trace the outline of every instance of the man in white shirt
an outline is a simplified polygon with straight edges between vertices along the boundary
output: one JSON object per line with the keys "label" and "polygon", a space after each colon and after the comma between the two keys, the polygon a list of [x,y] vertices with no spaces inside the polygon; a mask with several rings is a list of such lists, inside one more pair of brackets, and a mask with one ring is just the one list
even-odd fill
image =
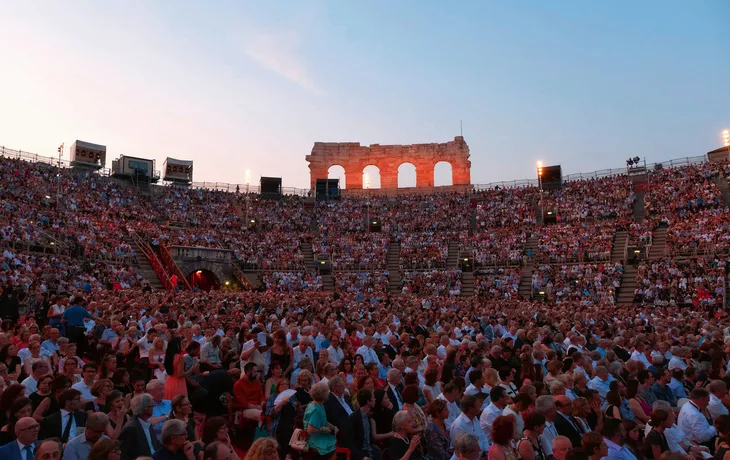
{"label": "man in white shirt", "polygon": [[286,337],[288,345],[293,347],[294,346],[298,345],[299,341],[300,341],[299,330],[297,327],[292,327]]}
{"label": "man in white shirt", "polygon": [[28,397],[33,393],[37,391],[37,385],[39,380],[42,376],[51,372],[49,363],[45,361],[36,361],[32,366],[32,374],[22,381],[23,382],[19,383],[25,387],[25,396]]}
{"label": "man in white shirt", "polygon": [[708,407],[710,400],[710,395],[707,390],[700,388],[694,388],[689,396],[689,401],[682,406],[677,423],[678,427],[682,430],[690,441],[694,441],[701,444],[711,441],[717,434],[716,430],[702,412]]}
{"label": "man in white shirt", "polygon": [[378,364],[378,359],[377,354],[373,348],[373,341],[372,337],[366,336],[363,341],[363,345],[357,349],[356,353],[361,355],[364,360],[364,364],[368,364],[373,363]]}
{"label": "man in white shirt", "polygon": [[309,358],[314,364],[314,359],[312,350],[309,346],[309,340],[302,337],[298,345],[294,348],[293,352],[294,358],[294,368],[298,368],[300,361],[305,357]]}
{"label": "man in white shirt", "polygon": [[491,445],[491,431],[494,420],[498,417],[502,415],[503,411],[507,405],[507,393],[505,388],[501,386],[495,386],[490,393],[491,403],[482,413],[479,420],[480,422],[480,426]]}
{"label": "man in white shirt", "polygon": [[461,400],[461,406],[462,414],[458,416],[451,425],[450,429],[451,447],[453,447],[455,441],[462,433],[470,433],[478,437],[482,456],[487,454],[491,445],[489,440],[481,428],[480,423],[477,416],[481,410],[475,396],[469,395],[464,395]]}
{"label": "man in white shirt", "polygon": [[445,422],[446,428],[449,429],[451,425],[458,416],[462,413],[456,401],[458,394],[458,388],[451,382],[444,385],[442,393],[438,395],[437,399],[441,399],[447,401],[447,407],[449,411],[449,415]]}
{"label": "man in white shirt", "polygon": [[630,359],[642,362],[647,369],[653,365],[649,361],[644,352],[646,346],[642,343],[637,343],[634,350],[631,355]]}
{"label": "man in white shirt", "polygon": [[437,354],[439,359],[444,360],[446,357],[447,352],[447,348],[450,344],[450,340],[448,336],[446,335],[442,335],[440,340],[440,344],[438,348],[437,349]]}
{"label": "man in white shirt", "polygon": [[[709,448],[692,444],[687,438],[683,431],[677,426],[674,411],[669,403],[658,399],[652,406],[652,410],[663,410],[667,412],[672,423],[672,427],[664,429],[664,434],[670,451],[684,455],[690,452],[698,458],[702,457],[702,451],[709,453]],[[648,423],[645,428],[645,437],[650,432],[652,428]]]}
{"label": "man in white shirt", "polygon": [[138,340],[137,343],[139,351],[139,355],[140,359],[139,367],[149,374],[149,350],[152,348],[154,340],[157,336],[157,332],[155,328],[150,328],[143,337]]}
{"label": "man in white shirt", "polygon": [[339,367],[341,361],[344,357],[344,352],[340,346],[340,339],[334,334],[330,341],[330,347],[328,348],[329,354],[328,358],[330,362]]}
{"label": "man in white shirt", "polygon": [[708,386],[707,388],[710,394],[710,399],[707,410],[713,420],[722,415],[727,415],[729,412],[721,400],[726,397],[728,393],[727,384],[722,380],[713,380]]}
{"label": "man in white shirt", "polygon": [[91,392],[91,388],[94,384],[97,371],[97,366],[93,363],[88,363],[83,366],[82,377],[83,375],[83,380],[71,386],[72,388],[81,392],[83,402],[85,403],[95,399]]}
{"label": "man in white shirt", "polygon": [[686,371],[687,365],[682,358],[686,354],[686,350],[682,347],[676,346],[670,347],[670,352],[672,356],[669,361],[668,366],[669,371],[678,368]]}
{"label": "man in white shirt", "polygon": [[544,396],[539,396],[535,402],[535,411],[546,417],[546,426],[540,438],[546,455],[552,455],[552,440],[558,436],[557,430],[553,422],[557,415],[557,410],[554,398],[548,395],[542,395]]}

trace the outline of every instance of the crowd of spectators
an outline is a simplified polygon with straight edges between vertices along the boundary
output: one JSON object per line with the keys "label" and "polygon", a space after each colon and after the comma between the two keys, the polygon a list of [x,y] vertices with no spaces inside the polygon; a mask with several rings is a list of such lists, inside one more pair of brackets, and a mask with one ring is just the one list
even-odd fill
{"label": "crowd of spectators", "polygon": [[306,234],[289,233],[276,229],[258,232],[250,231],[241,231],[230,234],[226,241],[233,250],[236,257],[246,268],[270,270],[270,269],[299,270],[304,268],[304,256],[302,250],[302,242],[306,238]]}
{"label": "crowd of spectators", "polygon": [[724,283],[726,264],[725,260],[697,258],[686,259],[680,261],[666,258],[657,260],[643,262],[638,266],[637,277],[637,285],[634,301],[657,306],[679,305],[710,306],[718,306],[723,304],[724,292]]}
{"label": "crowd of spectators", "polygon": [[669,254],[689,252],[698,253],[716,251],[727,251],[730,246],[730,210],[726,207],[701,209],[682,219],[676,219],[668,229],[666,243]]}
{"label": "crowd of spectators", "polygon": [[466,252],[474,258],[474,262],[479,266],[513,264],[521,264],[525,251],[525,247],[528,237],[534,229],[528,228],[491,228],[480,232],[476,232],[471,235],[465,232],[459,233],[459,243],[461,251]]}
{"label": "crowd of spectators", "polygon": [[648,215],[655,214],[660,216],[683,217],[690,213],[706,207],[717,207],[721,202],[721,194],[719,189],[712,179],[713,174],[709,163],[702,163],[673,168],[665,168],[653,171],[650,175],[650,187],[645,196],[645,208]]}
{"label": "crowd of spectators", "polygon": [[312,249],[315,259],[330,259],[333,269],[350,270],[367,269],[371,270],[384,269],[387,264],[387,257],[390,241],[388,234],[374,232],[362,233],[351,232],[353,233],[331,234],[312,239]]}
{"label": "crowd of spectators", "polygon": [[615,294],[620,285],[623,273],[623,265],[619,263],[609,263],[591,264],[579,263],[577,264],[549,265],[539,265],[533,273],[532,278],[532,285],[533,291],[543,291],[550,300],[559,303],[566,301],[577,302],[582,305],[597,304],[612,305],[615,300]]}
{"label": "crowd of spectators", "polygon": [[397,238],[400,243],[400,260],[401,266],[407,269],[417,269],[444,268],[447,260],[449,249],[449,241],[454,233],[448,232],[402,233],[397,234]]}
{"label": "crowd of spectators", "polygon": [[279,271],[269,272],[261,272],[260,278],[263,284],[267,290],[282,292],[301,292],[318,291],[322,289],[322,276],[314,273],[294,272],[277,272]]}
{"label": "crowd of spectators", "polygon": [[388,291],[389,285],[389,274],[386,270],[385,272],[336,272],[334,275],[334,288],[336,292],[353,292],[365,294],[382,294]]}
{"label": "crowd of spectators", "polygon": [[426,270],[424,271],[405,271],[401,283],[402,283],[401,292],[404,294],[409,294],[429,296],[457,296],[461,295],[461,270]]}
{"label": "crowd of spectators", "polygon": [[530,186],[522,188],[497,188],[484,190],[475,195],[474,199],[478,200],[476,211],[476,223],[478,229],[487,231],[496,227],[511,229],[519,228],[536,224],[536,207],[539,200],[539,188]]}
{"label": "crowd of spectators", "polygon": [[520,267],[496,267],[494,268],[480,268],[474,272],[475,292],[476,295],[489,300],[498,300],[500,299],[513,300],[519,299]]}
{"label": "crowd of spectators", "polygon": [[573,261],[597,261],[609,259],[611,253],[615,232],[616,222],[609,220],[590,223],[573,223],[550,225],[542,227],[538,231],[539,240],[537,248],[537,254],[538,260],[553,263],[559,263]]}
{"label": "crowd of spectators", "polygon": [[546,210],[553,210],[556,214],[559,222],[575,222],[598,219],[615,219],[631,215],[636,197],[630,180],[624,175],[566,182],[561,188],[543,192],[542,207]]}
{"label": "crowd of spectators", "polygon": [[[2,160],[0,194],[4,245],[0,270],[0,458],[123,460],[140,458],[200,460],[298,458],[301,450],[316,458],[332,458],[337,447],[347,448],[353,458],[378,458],[387,447],[389,458],[462,460],[646,458],[705,458],[730,448],[729,350],[730,318],[723,305],[726,265],[724,258],[660,259],[639,264],[636,305],[615,305],[612,298],[623,267],[619,264],[538,265],[532,285],[550,292],[547,302],[518,299],[514,285],[517,269],[489,269],[475,274],[477,296],[462,296],[460,270],[405,271],[400,293],[387,292],[388,273],[336,273],[334,293],[322,290],[322,277],[297,270],[264,273],[262,291],[156,291],[129,266],[96,257],[126,251],[124,235],[128,227],[155,238],[180,226],[157,223],[156,216],[183,224],[184,232],[166,240],[226,246],[242,233],[240,199],[216,192],[165,190],[166,203],[151,204],[106,178],[63,171],[58,179],[53,168]],[[432,255],[433,239],[440,249],[468,227],[469,204],[465,195],[444,195],[372,199],[387,228],[381,236],[385,253],[390,232],[418,236],[410,246]],[[629,195],[612,202],[594,191],[587,199],[566,198],[582,221],[541,228],[539,253],[552,260],[602,258],[608,253],[617,222],[607,218]],[[692,181],[701,177],[701,190],[710,191],[702,165],[697,172],[670,173],[662,180],[651,213],[671,212],[672,244],[683,247],[701,244],[716,226],[713,197],[698,192]],[[74,258],[12,250],[10,242],[40,238],[45,231],[73,241],[84,250]],[[258,216],[262,226],[282,226],[281,235],[306,233],[307,214],[289,205],[258,204],[279,217]],[[339,236],[364,235],[344,219],[339,227],[335,213],[318,222],[324,247]],[[64,190],[60,213],[51,199],[56,178]],[[699,222],[700,236],[691,236],[684,222]],[[256,246],[255,237],[239,249],[242,258]],[[207,196],[214,202],[209,222],[204,211]],[[484,227],[505,227],[507,221],[498,218]],[[291,441],[298,428],[309,436]],[[360,244],[355,236],[337,245]],[[261,258],[271,257],[273,249],[261,249]],[[285,246],[283,235],[269,244]],[[171,208],[162,215],[155,206]]]}
{"label": "crowd of spectators", "polygon": [[[5,318],[0,339],[0,424],[0,455],[31,444],[36,454],[56,449],[59,455],[96,459],[123,458],[249,458],[259,460],[300,456],[290,441],[297,428],[311,433],[300,448],[329,459],[337,447],[348,449],[351,456],[377,458],[385,448],[395,459],[408,455],[441,459],[499,458],[499,454],[565,459],[565,452],[651,452],[700,456],[715,449],[711,441],[718,433],[729,434],[726,341],[730,317],[708,304],[655,308],[572,301],[553,303],[408,294],[394,296],[372,292],[375,302],[386,302],[388,309],[358,300],[357,291],[323,292],[154,292],[132,288],[115,291],[102,288],[103,302],[82,290],[53,298],[50,312],[61,314],[59,328],[47,324],[56,317],[29,312],[20,319]],[[671,443],[654,442],[658,434],[671,430]],[[14,300],[4,292],[0,300],[0,313]],[[644,437],[631,435],[637,427],[648,435]]]}

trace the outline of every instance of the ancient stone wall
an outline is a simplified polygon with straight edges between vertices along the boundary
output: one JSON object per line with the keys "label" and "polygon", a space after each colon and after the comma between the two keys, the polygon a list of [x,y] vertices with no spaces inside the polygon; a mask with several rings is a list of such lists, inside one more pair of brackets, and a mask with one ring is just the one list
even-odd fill
{"label": "ancient stone wall", "polygon": [[311,183],[311,188],[315,188],[317,179],[324,179],[328,177],[328,171],[331,166],[338,165],[345,169],[347,189],[363,189],[362,172],[366,166],[373,165],[380,169],[381,189],[398,188],[398,167],[404,163],[412,163],[416,169],[416,187],[434,187],[434,167],[440,160],[451,163],[453,186],[470,184],[470,173],[469,148],[462,136],[457,136],[453,141],[437,144],[389,145],[374,144],[369,146],[362,146],[358,143],[329,143],[317,142],[306,159],[309,163]]}

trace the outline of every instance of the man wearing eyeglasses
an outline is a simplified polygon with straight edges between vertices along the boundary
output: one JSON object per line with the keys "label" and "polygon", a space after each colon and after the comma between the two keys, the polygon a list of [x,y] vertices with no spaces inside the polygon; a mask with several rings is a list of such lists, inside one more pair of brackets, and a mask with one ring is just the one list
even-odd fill
{"label": "man wearing eyeglasses", "polygon": [[0,459],[7,460],[33,460],[37,443],[40,425],[36,420],[31,417],[23,417],[16,423],[15,428],[16,441],[0,447]]}
{"label": "man wearing eyeglasses", "polygon": [[107,415],[101,412],[97,412],[89,415],[87,419],[84,433],[70,440],[66,445],[63,452],[63,460],[86,460],[94,444],[99,440],[108,437],[104,435],[109,424],[109,419]]}
{"label": "man wearing eyeglasses", "polygon": [[165,422],[162,431],[162,447],[155,452],[151,457],[155,460],[195,460],[194,451],[194,446],[187,438],[187,430],[184,422],[180,420],[174,419]]}

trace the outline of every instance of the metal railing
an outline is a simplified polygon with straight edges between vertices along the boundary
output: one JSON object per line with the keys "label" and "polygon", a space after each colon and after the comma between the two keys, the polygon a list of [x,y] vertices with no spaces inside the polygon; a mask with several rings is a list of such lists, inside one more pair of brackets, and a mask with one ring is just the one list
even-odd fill
{"label": "metal railing", "polygon": [[188,290],[192,291],[192,287],[185,276],[182,272],[170,253],[166,246],[160,241],[159,245],[160,257],[163,265],[169,273],[176,275],[178,278],[178,286],[182,283],[184,288]]}
{"label": "metal railing", "polygon": [[141,238],[136,232],[130,230],[129,234],[134,242],[141,250],[155,272],[158,278],[162,284],[164,289],[169,290],[173,289],[172,283],[170,277],[155,253],[150,247],[148,243]]}

